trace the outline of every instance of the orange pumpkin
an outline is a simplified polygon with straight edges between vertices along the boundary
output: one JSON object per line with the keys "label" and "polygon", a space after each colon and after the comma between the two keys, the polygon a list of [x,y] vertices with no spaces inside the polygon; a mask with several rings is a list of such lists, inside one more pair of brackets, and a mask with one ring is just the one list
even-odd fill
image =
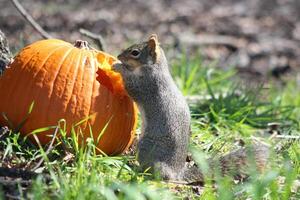
{"label": "orange pumpkin", "polygon": [[[15,126],[19,125],[28,114],[29,107],[34,101],[34,106],[26,121],[20,129],[21,134],[26,135],[39,128],[56,125],[60,119],[65,119],[67,124],[67,129],[69,134],[73,125],[90,116],[89,120],[80,125],[82,131],[85,139],[90,136],[90,126],[95,140],[106,125],[107,125],[104,133],[101,137],[98,147],[106,153],[111,155],[123,152],[132,142],[137,119],[137,111],[133,101],[129,98],[124,89],[121,76],[114,72],[106,73],[106,76],[102,76],[101,85],[96,79],[96,73],[99,68],[109,72],[112,64],[116,59],[106,53],[89,48],[86,42],[81,41],[77,41],[74,46],[69,43],[55,39],[49,39],[36,42],[24,48],[15,58],[13,62],[0,78],[0,112],[5,113],[10,122]],[[52,138],[47,136],[48,132],[36,134],[41,143],[46,145]],[[7,120],[1,114],[0,119],[0,125],[8,125]]]}

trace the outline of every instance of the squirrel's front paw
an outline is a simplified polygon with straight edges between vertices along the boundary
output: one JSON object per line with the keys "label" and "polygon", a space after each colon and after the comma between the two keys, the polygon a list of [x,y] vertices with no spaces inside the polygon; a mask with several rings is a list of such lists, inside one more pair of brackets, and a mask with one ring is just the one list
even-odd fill
{"label": "squirrel's front paw", "polygon": [[117,62],[114,62],[112,66],[112,70],[117,72],[121,73],[123,68],[123,64],[119,61],[115,61]]}

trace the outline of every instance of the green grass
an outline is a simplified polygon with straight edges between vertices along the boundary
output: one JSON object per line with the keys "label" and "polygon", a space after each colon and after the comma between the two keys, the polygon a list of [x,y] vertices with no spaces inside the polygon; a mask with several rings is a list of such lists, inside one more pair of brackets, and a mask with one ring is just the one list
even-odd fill
{"label": "green grass", "polygon": [[[47,147],[37,147],[15,133],[11,132],[9,136],[0,141],[0,149],[3,150],[3,155],[0,154],[2,161],[16,166],[26,164],[34,166],[42,157],[45,161],[36,171],[47,171],[50,177],[50,182],[41,176],[34,181],[33,186],[22,196],[33,199],[182,199],[186,198],[193,199],[284,199],[300,199],[300,188],[296,186],[296,182],[299,178],[300,168],[300,147],[299,140],[294,140],[270,138],[269,128],[268,124],[273,122],[280,123],[278,130],[282,135],[300,136],[299,130],[300,112],[300,86],[292,76],[283,88],[271,82],[268,90],[263,89],[260,85],[251,89],[242,86],[241,82],[237,81],[237,74],[233,69],[225,71],[210,66],[206,67],[202,65],[202,59],[182,57],[172,63],[172,70],[176,83],[186,96],[197,95],[200,100],[190,103],[192,115],[192,131],[190,148],[195,160],[204,171],[209,171],[205,162],[205,158],[219,156],[238,148],[240,142],[251,143],[252,138],[257,138],[270,144],[273,151],[270,160],[270,167],[262,174],[258,174],[253,166],[249,171],[250,177],[245,183],[235,183],[231,177],[214,176],[215,182],[211,180],[209,175],[205,176],[207,183],[202,187],[167,183],[158,179],[153,179],[149,173],[138,171],[135,156],[123,155],[112,157],[102,155],[95,155],[97,141],[88,138],[86,147],[80,147],[76,138],[76,131],[72,131],[73,137],[68,138],[64,129],[64,121],[59,122],[58,131],[59,139],[49,154],[45,154]],[[44,129],[35,130],[37,134]],[[55,127],[50,127],[54,131]]]}

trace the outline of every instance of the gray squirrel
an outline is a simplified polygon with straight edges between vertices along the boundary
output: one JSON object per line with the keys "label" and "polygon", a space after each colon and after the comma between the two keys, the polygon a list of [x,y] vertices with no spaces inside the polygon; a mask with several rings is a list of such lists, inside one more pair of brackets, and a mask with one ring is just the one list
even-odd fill
{"label": "gray squirrel", "polygon": [[[142,117],[142,135],[137,145],[138,155],[138,160],[143,170],[150,168],[154,173],[159,173],[162,178],[168,180],[203,181],[203,173],[196,167],[188,168],[186,165],[186,160],[188,153],[188,148],[190,133],[190,125],[191,121],[189,107],[184,97],[176,85],[170,73],[166,57],[163,50],[160,46],[156,35],[152,34],[147,41],[132,45],[121,53],[118,58],[121,62],[113,64],[113,70],[120,73],[122,77],[127,91],[130,97],[136,102]],[[219,165],[220,169],[225,173],[234,165],[237,170],[245,165],[247,157],[246,149],[241,149],[219,159],[217,164],[210,161],[210,165]],[[267,147],[260,145],[254,148],[254,155],[259,168],[263,168],[266,162],[268,155],[266,151]]]}

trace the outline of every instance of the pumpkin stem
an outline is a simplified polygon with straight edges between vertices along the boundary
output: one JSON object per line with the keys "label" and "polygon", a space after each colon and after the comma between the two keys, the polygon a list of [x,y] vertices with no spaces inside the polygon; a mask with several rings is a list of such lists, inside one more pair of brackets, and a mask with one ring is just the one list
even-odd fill
{"label": "pumpkin stem", "polygon": [[87,41],[80,40],[76,40],[74,44],[74,47],[76,47],[80,49],[85,48],[83,49],[88,49],[89,47],[89,45]]}

